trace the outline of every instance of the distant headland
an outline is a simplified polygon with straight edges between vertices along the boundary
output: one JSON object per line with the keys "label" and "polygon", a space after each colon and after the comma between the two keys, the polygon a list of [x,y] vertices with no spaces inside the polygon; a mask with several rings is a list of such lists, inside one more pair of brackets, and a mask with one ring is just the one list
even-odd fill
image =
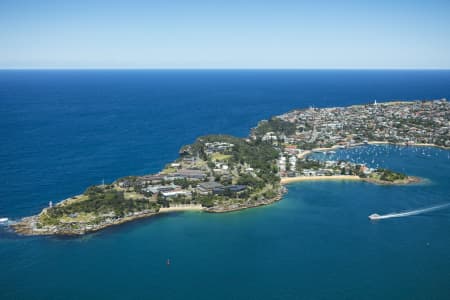
{"label": "distant headland", "polygon": [[446,98],[437,100],[400,101],[328,108],[312,108],[296,110],[259,122],[257,127],[253,128],[248,138],[239,138],[226,135],[211,135],[200,137],[192,144],[184,146],[179,150],[179,158],[165,166],[159,173],[140,176],[130,176],[118,179],[110,184],[91,186],[82,194],[67,199],[53,205],[52,201],[37,215],[26,217],[10,226],[18,233],[26,235],[80,235],[137,219],[173,211],[196,210],[214,213],[228,212],[270,204],[280,200],[287,189],[283,185],[293,182],[311,180],[358,180],[378,184],[407,184],[419,182],[419,178],[383,168],[371,168],[362,163],[354,163],[347,161],[323,161],[311,158],[310,154],[316,152],[331,152],[337,149],[376,143],[423,146],[450,147],[450,106]]}

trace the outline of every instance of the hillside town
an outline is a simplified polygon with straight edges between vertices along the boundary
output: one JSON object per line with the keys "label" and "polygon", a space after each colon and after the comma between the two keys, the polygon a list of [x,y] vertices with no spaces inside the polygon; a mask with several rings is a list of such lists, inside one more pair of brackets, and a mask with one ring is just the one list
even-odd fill
{"label": "hillside town", "polygon": [[[388,143],[406,145],[430,145],[444,147],[450,147],[450,103],[445,99],[427,101],[397,102],[378,103],[375,101],[371,104],[329,108],[312,108],[292,111],[261,122],[252,130],[251,139],[260,140],[271,144],[281,152],[277,162],[281,177],[308,176],[321,176],[333,174],[350,174],[352,167],[344,166],[344,162],[328,162],[328,166],[317,167],[313,169],[305,167],[308,153],[322,151],[332,151],[337,149],[357,146],[372,143]],[[364,166],[366,175],[375,171]],[[335,168],[331,172],[330,167],[340,164],[340,168]]]}

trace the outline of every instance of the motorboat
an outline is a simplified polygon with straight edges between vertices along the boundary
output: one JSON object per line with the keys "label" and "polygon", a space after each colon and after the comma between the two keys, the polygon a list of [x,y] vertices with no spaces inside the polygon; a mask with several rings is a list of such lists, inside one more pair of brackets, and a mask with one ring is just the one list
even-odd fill
{"label": "motorboat", "polygon": [[369,215],[369,219],[374,220],[380,219],[380,215],[376,213]]}

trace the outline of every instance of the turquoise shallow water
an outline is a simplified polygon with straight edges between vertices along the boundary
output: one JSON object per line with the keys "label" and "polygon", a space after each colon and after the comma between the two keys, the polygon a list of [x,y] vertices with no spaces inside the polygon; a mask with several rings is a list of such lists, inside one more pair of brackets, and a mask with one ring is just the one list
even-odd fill
{"label": "turquoise shallow water", "polygon": [[[0,229],[0,299],[354,299],[450,299],[450,208],[409,217],[370,222],[367,216],[376,212],[381,214],[409,210],[450,202],[450,163],[448,151],[430,148],[372,146],[338,152],[333,156],[365,161],[426,178],[424,183],[411,186],[381,186],[357,182],[307,182],[288,185],[289,192],[282,201],[270,206],[227,214],[179,213],[136,221],[79,238],[21,237]],[[79,73],[0,73],[0,128],[3,141],[0,151],[0,174],[4,181],[0,188],[0,216],[18,217],[37,212],[51,199],[60,199],[82,191],[90,183],[113,179],[124,175],[154,172],[176,156],[178,148],[201,134],[223,132],[244,136],[259,119],[304,105],[345,105],[364,101],[376,95],[378,99],[450,96],[449,73],[391,72],[332,72],[207,73]],[[172,265],[165,265],[169,257]]]}

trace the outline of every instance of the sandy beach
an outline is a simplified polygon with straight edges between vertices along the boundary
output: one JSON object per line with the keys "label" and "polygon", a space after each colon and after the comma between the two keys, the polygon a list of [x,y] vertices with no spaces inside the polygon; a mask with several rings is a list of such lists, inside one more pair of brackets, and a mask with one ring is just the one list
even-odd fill
{"label": "sandy beach", "polygon": [[204,206],[203,208],[201,204],[190,204],[186,205],[180,205],[174,206],[167,208],[160,208],[159,213],[163,213],[181,211],[200,211],[204,210]]}
{"label": "sandy beach", "polygon": [[312,153],[312,152],[311,150],[307,150],[305,151],[304,151],[296,156],[300,159],[303,158]]}
{"label": "sandy beach", "polygon": [[358,176],[354,175],[336,175],[332,176],[301,176],[293,177],[281,178],[280,184],[286,184],[295,182],[310,181],[315,181],[336,180],[352,180],[363,181],[361,180],[363,179]]}

